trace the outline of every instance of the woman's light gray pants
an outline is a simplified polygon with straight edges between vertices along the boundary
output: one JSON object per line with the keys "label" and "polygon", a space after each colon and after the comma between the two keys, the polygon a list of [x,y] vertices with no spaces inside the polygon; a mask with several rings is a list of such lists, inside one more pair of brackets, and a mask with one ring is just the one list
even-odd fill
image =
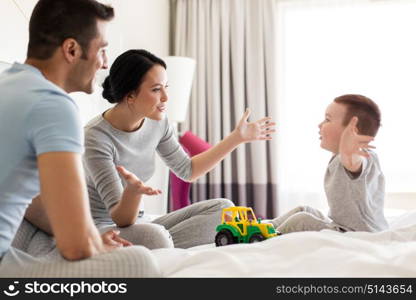
{"label": "woman's light gray pants", "polygon": [[204,244],[213,243],[216,232],[215,227],[221,223],[221,219],[222,209],[227,207],[234,206],[233,202],[227,199],[212,199],[199,202],[162,216],[151,221],[145,215],[137,220],[137,223],[130,226],[121,228],[114,225],[97,225],[101,233],[111,229],[120,230],[120,236],[137,245],[142,245],[150,249],[177,247],[175,248],[187,248]]}

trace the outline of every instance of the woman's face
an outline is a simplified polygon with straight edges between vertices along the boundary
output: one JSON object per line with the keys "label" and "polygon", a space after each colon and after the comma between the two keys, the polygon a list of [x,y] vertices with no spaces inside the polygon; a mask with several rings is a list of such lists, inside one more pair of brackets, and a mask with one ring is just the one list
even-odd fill
{"label": "woman's face", "polygon": [[167,75],[166,71],[162,66],[157,64],[152,67],[146,74],[143,81],[137,91],[127,99],[129,106],[133,107],[135,113],[142,116],[155,120],[159,120],[163,119],[166,106],[166,101],[168,100],[167,89]]}

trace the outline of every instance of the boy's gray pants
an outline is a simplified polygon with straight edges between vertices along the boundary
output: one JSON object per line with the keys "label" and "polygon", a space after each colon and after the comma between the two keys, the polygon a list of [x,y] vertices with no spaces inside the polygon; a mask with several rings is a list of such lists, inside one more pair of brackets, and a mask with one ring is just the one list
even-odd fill
{"label": "boy's gray pants", "polygon": [[346,231],[344,227],[336,224],[331,220],[327,217],[323,215],[320,211],[314,208],[307,206],[298,206],[285,214],[274,219],[270,221],[277,230],[282,233],[286,233],[304,231],[319,231],[325,229],[335,230],[343,232]]}

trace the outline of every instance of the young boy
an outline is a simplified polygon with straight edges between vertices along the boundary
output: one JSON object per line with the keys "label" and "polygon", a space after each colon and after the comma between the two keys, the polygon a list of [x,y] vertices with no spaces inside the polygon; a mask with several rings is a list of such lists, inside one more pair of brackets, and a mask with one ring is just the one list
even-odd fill
{"label": "young boy", "polygon": [[327,169],[324,181],[324,185],[329,207],[329,214],[327,218],[316,209],[306,206],[300,206],[277,218],[272,221],[277,230],[283,233],[302,231],[318,231],[324,229],[330,229],[343,232],[348,231],[362,231],[375,232],[385,230],[388,226],[383,213],[385,188],[384,176],[381,171],[377,155],[369,149],[375,148],[369,144],[374,139],[380,126],[381,115],[378,106],[370,99],[362,95],[348,94],[336,98],[327,108],[324,121],[319,124],[321,144],[322,148],[333,153]]}

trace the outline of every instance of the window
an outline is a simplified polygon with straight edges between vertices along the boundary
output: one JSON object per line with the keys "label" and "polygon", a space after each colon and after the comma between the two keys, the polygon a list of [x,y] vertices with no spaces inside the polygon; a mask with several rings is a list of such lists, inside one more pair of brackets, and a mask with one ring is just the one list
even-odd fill
{"label": "window", "polygon": [[416,1],[386,0],[303,1],[299,0],[287,1],[282,0],[277,7],[279,16],[278,26],[280,87],[278,131],[279,147],[279,180],[281,213],[299,204],[306,204],[321,208],[326,208],[326,200],[323,188],[324,173],[331,154],[321,148],[318,133],[318,124],[323,120],[326,107],[336,96],[348,93],[356,93],[366,95],[378,103],[382,112],[382,126],[374,143],[386,180],[387,199],[407,199],[414,200],[411,205],[416,208],[416,141],[414,134],[416,127]]}

